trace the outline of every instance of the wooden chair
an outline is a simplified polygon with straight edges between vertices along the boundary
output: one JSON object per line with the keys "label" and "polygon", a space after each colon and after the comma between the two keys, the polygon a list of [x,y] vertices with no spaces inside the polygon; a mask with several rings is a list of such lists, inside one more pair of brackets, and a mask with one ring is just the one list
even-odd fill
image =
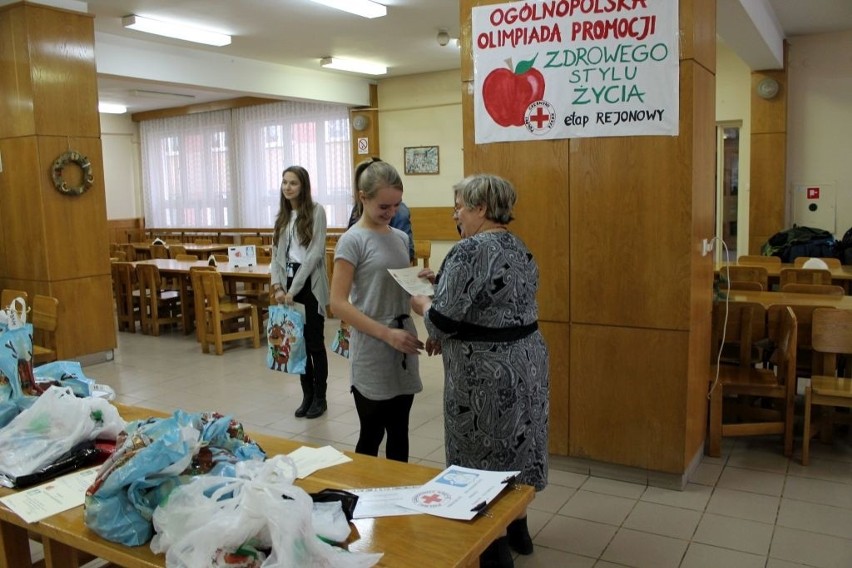
{"label": "wooden chair", "polygon": [[821,294],[836,296],[844,296],[845,294],[844,287],[835,285],[813,284],[789,283],[781,287],[781,292],[796,293]]}
{"label": "wooden chair", "polygon": [[752,255],[743,255],[738,257],[737,264],[748,264],[746,265],[755,264],[767,264],[777,266],[782,265],[780,257],[774,256]]}
{"label": "wooden chair", "polygon": [[712,315],[711,340],[712,355],[714,363],[718,360],[721,364],[749,367],[761,363],[763,359],[762,352],[755,344],[766,337],[766,310],[761,304],[750,302],[740,302],[727,304],[721,301],[714,304]]}
{"label": "wooden chair", "polygon": [[[795,386],[795,364],[797,339],[796,317],[792,310],[788,309],[784,312],[780,341],[773,356],[774,369],[745,366],[713,366],[711,376],[708,452],[710,456],[718,457],[721,453],[721,441],[723,437],[783,434],[784,455],[789,457],[792,453]],[[775,402],[775,407],[769,408],[754,403],[753,397]]]}
{"label": "wooden chair", "polygon": [[56,345],[56,332],[58,324],[58,312],[59,300],[54,297],[36,294],[33,299],[31,320],[33,328],[33,364],[38,365],[57,360]]}
{"label": "wooden chair", "polygon": [[111,267],[112,272],[113,294],[115,299],[118,328],[119,331],[136,332],[136,322],[139,321],[140,297],[136,272],[133,264],[129,262],[112,262]]}
{"label": "wooden chair", "polygon": [[771,351],[774,346],[780,344],[782,331],[783,315],[788,307],[793,311],[797,322],[797,346],[796,369],[797,377],[810,377],[814,372],[821,373],[821,367],[814,368],[811,340],[813,313],[818,308],[814,306],[777,304],[770,306],[767,310],[767,333],[769,342],[767,351]]}
{"label": "wooden chair", "polygon": [[245,236],[241,238],[241,245],[254,245],[258,247],[263,246],[263,238],[259,236]]}
{"label": "wooden chair", "polygon": [[758,282],[746,281],[731,281],[726,284],[721,286],[722,291],[729,290],[761,291],[765,290],[764,289],[763,285]]}
{"label": "wooden chair", "polygon": [[126,255],[126,261],[133,262],[137,260],[136,248],[131,244],[122,244],[122,249]]}
{"label": "wooden chair", "polygon": [[[246,281],[241,289],[237,290],[238,300],[256,305],[261,318],[261,322],[265,321],[268,310],[271,300],[271,280],[264,280],[262,281]],[[271,255],[258,255],[256,259],[258,264],[271,264]]]}
{"label": "wooden chair", "polygon": [[118,250],[111,253],[111,258],[115,260],[113,261],[126,262],[127,260],[127,255],[125,251],[122,250]]}
{"label": "wooden chair", "polygon": [[429,240],[414,239],[414,244],[415,258],[412,265],[417,265],[419,260],[423,260],[423,268],[428,268],[431,255],[431,241]]}
{"label": "wooden chair", "polygon": [[815,284],[832,285],[832,276],[830,270],[820,269],[788,268],[783,268],[780,272],[780,285],[782,288],[785,284],[794,283]]}
{"label": "wooden chair", "polygon": [[251,338],[254,349],[260,347],[259,329],[260,325],[256,306],[248,303],[231,302],[226,296],[221,274],[214,270],[191,270],[195,295],[197,320],[196,325],[200,333],[203,353],[209,353],[209,347],[212,342],[217,356],[224,353],[223,342]]}
{"label": "wooden chair", "polygon": [[140,264],[136,265],[137,274],[140,292],[140,314],[142,333],[160,336],[160,327],[181,323],[181,316],[180,296],[178,291],[163,289],[163,282],[157,266],[153,264]]}
{"label": "wooden chair", "polygon": [[[838,258],[828,257],[818,257],[818,259],[822,261],[827,265],[829,269],[838,269],[842,267],[842,263]],[[793,264],[795,268],[801,268],[812,257],[798,257],[794,259]]]}
{"label": "wooden chair", "polygon": [[165,245],[159,244],[151,244],[150,247],[150,259],[165,259],[169,258],[169,249],[167,249]]}
{"label": "wooden chair", "polygon": [[190,254],[178,254],[173,257],[173,259],[179,261],[183,261],[194,262],[199,260],[197,256]]}
{"label": "wooden chair", "polygon": [[178,255],[187,255],[187,250],[183,244],[170,244],[168,248],[168,252],[171,259],[176,259]]}
{"label": "wooden chair", "polygon": [[[764,290],[768,288],[768,272],[766,266],[744,266],[736,265],[734,266],[728,266],[719,270],[719,274],[720,278],[726,279],[732,282],[758,282]],[[721,286],[724,290],[724,285]]]}
{"label": "wooden chair", "polygon": [[199,245],[208,245],[213,244],[213,242],[211,238],[195,238],[194,240],[194,244]]}
{"label": "wooden chair", "polygon": [[28,298],[28,294],[26,291],[7,288],[0,291],[0,308],[4,308],[8,307],[11,302],[18,297],[22,297],[29,304]]}
{"label": "wooden chair", "polygon": [[[838,356],[845,356],[847,368],[852,362],[852,312],[847,310],[825,309],[816,309],[813,315],[812,342],[815,357],[822,360],[823,374],[813,376],[810,384],[805,390],[804,426],[802,454],[802,465],[809,465],[810,438],[818,432],[824,441],[829,441],[834,422],[852,423],[852,415],[834,413],[834,407],[852,408],[852,378],[838,376]],[[823,413],[819,425],[812,423],[812,406],[823,406]]]}

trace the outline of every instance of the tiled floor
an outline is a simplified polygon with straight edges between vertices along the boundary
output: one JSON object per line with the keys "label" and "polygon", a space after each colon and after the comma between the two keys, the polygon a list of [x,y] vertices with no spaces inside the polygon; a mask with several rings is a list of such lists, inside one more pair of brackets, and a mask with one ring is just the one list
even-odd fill
{"label": "tiled floor", "polygon": [[[722,459],[704,458],[684,491],[675,491],[550,469],[549,486],[534,500],[528,516],[536,547],[534,555],[516,558],[517,567],[758,568],[790,568],[800,566],[852,568],[852,436],[836,437],[831,447],[814,442],[810,467],[784,458],[775,439],[743,439],[725,444]],[[234,414],[249,429],[352,450],[357,439],[358,421],[348,388],[346,359],[330,353],[329,412],[316,420],[294,419],[293,412],[301,400],[298,378],[265,369],[264,352],[241,344],[227,348],[225,356],[203,355],[193,336],[169,332],[159,338],[119,332],[119,347],[112,362],[85,367],[87,375],[116,389],[118,401],[168,411],[179,407],[190,411],[213,410]],[[415,397],[410,423],[411,461],[443,467],[442,372],[440,358],[421,358],[424,391]],[[325,336],[330,339],[338,321],[329,319]]]}

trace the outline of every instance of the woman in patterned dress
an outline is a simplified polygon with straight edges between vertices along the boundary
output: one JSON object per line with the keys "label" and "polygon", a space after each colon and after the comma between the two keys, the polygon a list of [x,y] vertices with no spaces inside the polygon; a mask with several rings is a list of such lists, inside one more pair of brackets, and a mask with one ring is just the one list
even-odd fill
{"label": "woman in patterned dress", "polygon": [[[533,256],[521,240],[507,229],[516,199],[515,190],[507,180],[491,175],[474,175],[455,185],[455,218],[463,239],[449,251],[435,280],[435,297],[415,296],[411,301],[414,311],[423,316],[429,337],[425,346],[429,354],[442,353],[445,370],[444,408],[445,412],[445,448],[447,464],[496,471],[520,470],[518,481],[541,490],[547,485],[548,461],[548,352],[537,323],[538,311],[536,299],[539,272]],[[512,566],[509,546],[522,554],[530,554],[533,548],[524,514],[508,527],[508,538],[498,539],[483,556],[481,565]],[[428,269],[420,273],[426,277],[432,276]]]}

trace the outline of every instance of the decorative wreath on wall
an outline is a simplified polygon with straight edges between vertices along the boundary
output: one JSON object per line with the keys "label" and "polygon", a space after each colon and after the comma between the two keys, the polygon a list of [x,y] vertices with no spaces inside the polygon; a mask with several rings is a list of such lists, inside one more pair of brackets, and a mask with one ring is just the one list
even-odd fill
{"label": "decorative wreath on wall", "polygon": [[[58,157],[53,164],[52,171],[52,179],[56,190],[67,195],[81,195],[90,188],[93,182],[92,166],[88,158],[75,151],[67,151]],[[82,183],[77,186],[69,186],[63,178],[63,169],[70,163],[76,164],[82,171]]]}

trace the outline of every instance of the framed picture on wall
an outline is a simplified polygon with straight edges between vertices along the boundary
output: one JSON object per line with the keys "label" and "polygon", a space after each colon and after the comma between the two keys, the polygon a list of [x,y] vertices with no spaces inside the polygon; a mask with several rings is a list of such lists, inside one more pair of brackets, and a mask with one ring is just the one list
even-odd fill
{"label": "framed picture on wall", "polygon": [[420,146],[418,147],[404,147],[404,173],[407,175],[426,175],[439,173],[439,146]]}

